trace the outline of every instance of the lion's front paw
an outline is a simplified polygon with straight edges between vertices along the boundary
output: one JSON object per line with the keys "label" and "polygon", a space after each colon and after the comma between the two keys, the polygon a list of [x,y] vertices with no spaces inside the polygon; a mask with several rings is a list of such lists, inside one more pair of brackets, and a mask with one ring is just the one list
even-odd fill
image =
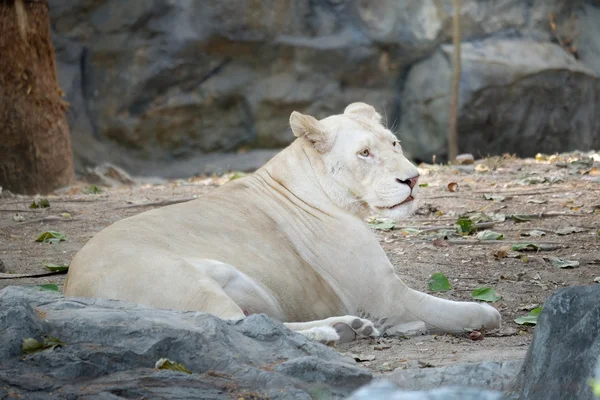
{"label": "lion's front paw", "polygon": [[334,322],[333,327],[340,337],[338,342],[345,343],[355,340],[357,336],[362,337],[376,337],[380,334],[371,321],[352,316],[346,316],[344,317],[339,317],[339,320]]}

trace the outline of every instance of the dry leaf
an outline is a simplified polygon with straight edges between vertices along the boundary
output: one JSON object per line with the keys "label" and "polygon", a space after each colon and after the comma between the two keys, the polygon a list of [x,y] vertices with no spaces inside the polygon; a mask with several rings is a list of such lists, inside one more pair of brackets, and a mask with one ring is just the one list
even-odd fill
{"label": "dry leaf", "polygon": [[469,335],[469,339],[476,341],[482,340],[484,339],[484,335],[482,332],[478,331],[471,331]]}
{"label": "dry leaf", "polygon": [[450,192],[454,192],[458,191],[458,183],[454,182],[452,182],[448,184],[447,187]]}
{"label": "dry leaf", "polygon": [[500,259],[507,257],[511,250],[510,247],[506,246],[504,246],[494,251],[493,256],[494,254],[495,259],[499,260]]}
{"label": "dry leaf", "polygon": [[437,247],[448,247],[449,245],[446,240],[439,238],[434,240],[433,241],[433,245]]}

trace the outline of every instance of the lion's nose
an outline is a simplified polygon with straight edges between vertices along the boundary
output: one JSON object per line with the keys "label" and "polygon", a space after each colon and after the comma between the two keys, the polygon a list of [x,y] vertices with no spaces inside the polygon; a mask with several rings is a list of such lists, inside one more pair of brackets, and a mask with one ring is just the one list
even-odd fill
{"label": "lion's nose", "polygon": [[411,189],[414,188],[418,180],[419,176],[420,175],[417,175],[413,177],[405,180],[397,179],[397,180],[399,183],[408,185]]}

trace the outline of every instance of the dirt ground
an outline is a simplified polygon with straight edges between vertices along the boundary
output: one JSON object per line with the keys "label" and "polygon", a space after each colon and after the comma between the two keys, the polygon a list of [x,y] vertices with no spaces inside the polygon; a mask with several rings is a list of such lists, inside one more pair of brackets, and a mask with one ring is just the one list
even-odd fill
{"label": "dirt ground", "polygon": [[[483,340],[472,341],[467,335],[433,335],[364,339],[337,347],[339,351],[356,355],[364,366],[378,372],[390,371],[396,368],[440,366],[461,362],[520,359],[524,356],[535,328],[517,325],[514,320],[545,300],[555,290],[566,286],[596,284],[600,279],[600,157],[598,153],[573,154],[524,160],[506,156],[477,160],[474,165],[456,167],[421,165],[421,186],[417,197],[420,207],[417,214],[399,223],[390,231],[376,230],[377,235],[401,278],[413,288],[428,292],[428,280],[433,273],[441,272],[449,278],[453,290],[435,295],[452,300],[470,300],[472,289],[491,286],[502,299],[491,304],[502,313],[503,328],[496,332],[485,332]],[[44,273],[42,262],[66,264],[88,239],[113,222],[156,207],[201,196],[229,180],[231,174],[220,177],[199,177],[165,182],[139,183],[110,188],[103,186],[101,194],[83,194],[89,183],[81,181],[48,197],[50,208],[29,209],[34,197],[16,196],[6,192],[0,194],[0,274],[0,289],[10,285],[62,284],[65,275],[6,279],[6,274]],[[476,222],[504,235],[503,241],[478,241],[475,235],[452,237],[447,241],[440,238],[453,230],[458,217],[467,212]],[[551,251],[507,252],[495,253],[517,242],[543,244]],[[40,233],[52,230],[66,234],[67,240],[56,244],[38,243],[34,240]],[[564,269],[553,266],[547,256],[580,262],[578,267]],[[521,236],[533,230],[546,232],[540,237]],[[518,222],[509,216],[517,214],[528,221]]]}

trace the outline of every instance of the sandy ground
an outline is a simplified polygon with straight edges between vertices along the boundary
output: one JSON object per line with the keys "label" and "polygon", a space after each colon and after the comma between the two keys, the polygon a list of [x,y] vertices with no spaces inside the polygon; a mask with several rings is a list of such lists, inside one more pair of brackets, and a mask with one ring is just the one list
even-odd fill
{"label": "sandy ground", "polygon": [[[544,301],[554,290],[569,286],[594,284],[600,273],[600,157],[595,153],[596,163],[579,162],[584,156],[580,154],[563,155],[549,160],[519,159],[508,157],[489,158],[461,168],[421,165],[421,183],[428,186],[419,188],[419,210],[416,215],[400,223],[391,231],[375,231],[399,274],[412,288],[428,292],[428,280],[433,273],[440,272],[448,277],[453,289],[436,295],[453,300],[470,300],[472,289],[491,286],[502,299],[491,304],[502,313],[503,328],[496,332],[484,332],[484,340],[472,341],[467,335],[427,335],[408,338],[400,336],[360,340],[337,347],[339,351],[356,355],[364,366],[380,373],[398,368],[441,366],[454,363],[523,358],[535,328],[517,325],[513,320]],[[15,274],[43,273],[45,269],[40,263],[67,264],[88,239],[113,222],[159,206],[200,196],[227,182],[231,174],[219,177],[199,177],[155,183],[138,183],[111,188],[103,187],[101,194],[83,194],[88,182],[80,181],[66,189],[45,197],[49,200],[50,208],[29,209],[34,197],[16,196],[6,192],[0,194],[0,272]],[[476,240],[474,235],[453,238],[449,241],[439,240],[441,227],[452,230],[458,217],[465,213],[484,213],[492,218],[490,229],[505,235],[501,243]],[[553,250],[522,253],[523,258],[511,250],[505,258],[496,258],[493,253],[514,242],[544,243]],[[10,285],[62,284],[65,275],[7,279],[4,274],[0,288]],[[40,233],[51,230],[66,234],[67,240],[56,244],[38,243],[34,240]],[[579,267],[564,269],[553,266],[547,257],[556,257],[579,262]],[[509,215],[529,215],[530,221],[516,223]],[[534,230],[545,231],[542,237],[525,237],[521,235]],[[454,181],[458,191],[451,192],[447,186]],[[485,200],[484,195],[503,196],[494,200]],[[576,232],[560,235],[562,229]]]}

